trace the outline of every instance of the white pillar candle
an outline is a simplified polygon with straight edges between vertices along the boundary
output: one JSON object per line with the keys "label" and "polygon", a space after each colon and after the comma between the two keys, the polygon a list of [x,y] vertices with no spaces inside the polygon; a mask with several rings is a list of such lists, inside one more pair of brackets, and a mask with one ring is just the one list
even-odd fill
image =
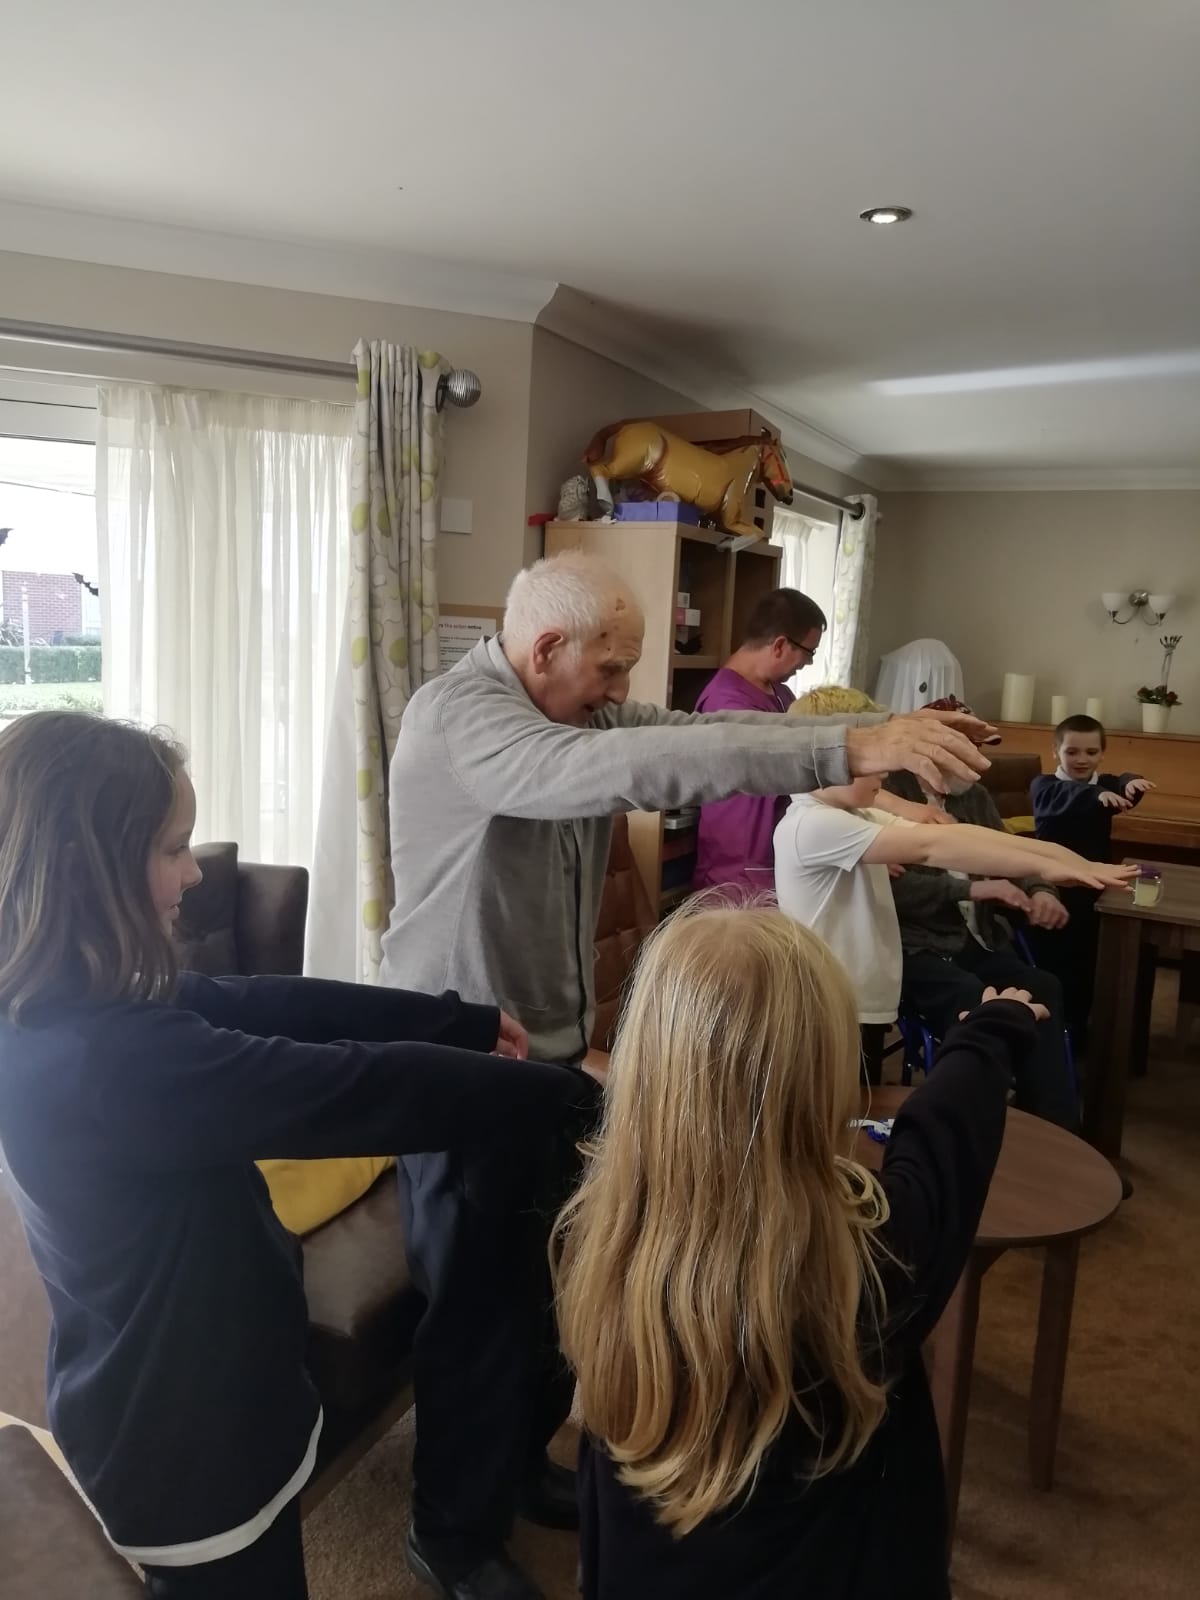
{"label": "white pillar candle", "polygon": [[1055,725],[1061,723],[1069,714],[1069,701],[1066,695],[1056,694],[1051,697],[1050,721]]}
{"label": "white pillar candle", "polygon": [[1035,676],[1010,673],[1004,675],[1001,708],[1001,721],[1015,723],[1028,723],[1032,718],[1035,687]]}
{"label": "white pillar candle", "polygon": [[1085,711],[1088,716],[1093,718],[1098,721],[1103,721],[1103,703],[1101,698],[1097,697],[1089,697],[1086,701]]}

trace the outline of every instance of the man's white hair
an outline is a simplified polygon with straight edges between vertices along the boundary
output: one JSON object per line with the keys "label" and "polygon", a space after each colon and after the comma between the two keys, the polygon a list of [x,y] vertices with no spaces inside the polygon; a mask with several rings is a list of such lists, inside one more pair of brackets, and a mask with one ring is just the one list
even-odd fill
{"label": "man's white hair", "polygon": [[615,612],[625,608],[637,609],[637,603],[625,581],[602,560],[581,551],[571,551],[540,560],[517,574],[510,587],[505,606],[503,633],[506,646],[527,649],[539,635],[549,631],[561,632],[567,640],[579,647],[600,635],[611,622]]}

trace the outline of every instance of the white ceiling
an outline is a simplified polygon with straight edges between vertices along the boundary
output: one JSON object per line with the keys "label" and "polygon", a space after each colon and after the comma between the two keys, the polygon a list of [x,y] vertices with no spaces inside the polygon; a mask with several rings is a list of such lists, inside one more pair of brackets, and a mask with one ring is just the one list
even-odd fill
{"label": "white ceiling", "polygon": [[[659,375],[708,374],[712,391],[747,390],[818,431],[793,430],[827,460],[881,459],[881,480],[965,481],[1012,474],[1200,481],[1200,5],[1192,0],[588,0],[373,0],[213,1],[187,8],[150,0],[43,0],[6,13],[0,123],[0,199],[313,248],[375,260],[423,255],[508,274],[497,282],[569,285],[610,340]],[[910,205],[915,219],[896,228],[867,227],[857,212],[882,202]]]}

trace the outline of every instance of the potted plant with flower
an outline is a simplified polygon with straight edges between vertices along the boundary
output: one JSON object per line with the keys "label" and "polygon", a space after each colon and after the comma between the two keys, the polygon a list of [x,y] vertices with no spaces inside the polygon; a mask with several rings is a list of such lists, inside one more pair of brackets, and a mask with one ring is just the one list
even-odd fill
{"label": "potted plant with flower", "polygon": [[1180,703],[1180,698],[1169,686],[1169,677],[1173,654],[1181,639],[1181,635],[1163,636],[1160,642],[1164,651],[1161,673],[1161,682],[1153,687],[1142,686],[1137,692],[1137,699],[1141,703],[1143,728],[1145,732],[1162,733],[1167,731],[1171,707]]}

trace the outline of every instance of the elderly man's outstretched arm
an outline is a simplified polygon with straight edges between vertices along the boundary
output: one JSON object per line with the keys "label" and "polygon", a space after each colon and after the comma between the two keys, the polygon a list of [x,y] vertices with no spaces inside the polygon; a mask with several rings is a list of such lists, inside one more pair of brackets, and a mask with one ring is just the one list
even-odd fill
{"label": "elderly man's outstretched arm", "polygon": [[[835,721],[748,715],[689,716],[642,707],[606,708],[602,715],[615,725],[578,728],[533,715],[501,687],[465,683],[461,689],[442,697],[436,727],[422,731],[445,742],[445,754],[458,782],[483,809],[499,815],[557,820],[704,803],[738,792],[782,795],[848,782],[852,776],[906,768],[940,789],[948,776],[970,780],[988,765],[965,735],[932,718],[890,718],[875,726],[851,727]],[[616,725],[625,714],[635,726]]]}

